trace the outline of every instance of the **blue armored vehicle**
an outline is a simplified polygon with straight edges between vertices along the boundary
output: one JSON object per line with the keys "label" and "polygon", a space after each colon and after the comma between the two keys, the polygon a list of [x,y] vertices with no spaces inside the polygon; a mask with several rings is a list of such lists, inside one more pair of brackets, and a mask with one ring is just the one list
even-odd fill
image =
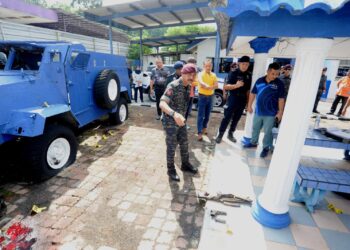
{"label": "blue armored vehicle", "polygon": [[111,124],[118,124],[124,122],[128,117],[128,103],[130,103],[130,86],[125,57],[87,51],[83,45],[64,42],[0,42],[0,145],[10,141],[19,140],[23,141],[23,149],[19,154],[34,179],[40,181],[56,175],[60,170],[70,165],[75,161],[77,150],[77,144],[74,131],[108,114]]}

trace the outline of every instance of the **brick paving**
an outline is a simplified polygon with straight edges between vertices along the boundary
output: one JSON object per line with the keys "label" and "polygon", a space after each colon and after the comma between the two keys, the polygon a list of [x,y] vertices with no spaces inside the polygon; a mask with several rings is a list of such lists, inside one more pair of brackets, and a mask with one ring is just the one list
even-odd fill
{"label": "brick paving", "polygon": [[[96,127],[85,130],[79,137],[80,144],[77,161],[57,176],[41,184],[27,185],[13,181],[2,185],[1,190],[5,193],[8,209],[7,214],[0,220],[0,228],[5,229],[15,222],[20,221],[33,229],[32,236],[37,238],[34,249],[149,249],[197,249],[204,213],[196,198],[196,191],[205,191],[208,182],[207,173],[207,164],[212,156],[214,145],[208,138],[203,142],[197,142],[195,134],[195,117],[189,118],[189,124],[193,127],[189,131],[191,161],[199,167],[199,173],[195,175],[180,172],[181,183],[170,183],[166,174],[166,164],[164,134],[160,122],[155,120],[155,108],[131,106],[129,120],[122,126],[110,127],[105,123],[96,123]],[[208,136],[213,137],[221,114],[213,114]],[[49,207],[44,212],[30,217],[30,211],[33,204]],[[112,135],[102,136],[111,130]],[[177,158],[178,167],[181,160]]]}

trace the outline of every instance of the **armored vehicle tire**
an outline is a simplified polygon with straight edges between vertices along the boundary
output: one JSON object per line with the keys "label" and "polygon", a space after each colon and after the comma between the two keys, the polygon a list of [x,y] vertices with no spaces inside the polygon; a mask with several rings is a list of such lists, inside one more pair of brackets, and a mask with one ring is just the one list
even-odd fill
{"label": "armored vehicle tire", "polygon": [[124,122],[128,119],[128,108],[127,101],[123,98],[122,98],[119,103],[118,106],[117,111],[113,113],[110,113],[109,118],[111,124],[116,125],[120,124]]}
{"label": "armored vehicle tire", "polygon": [[42,181],[57,175],[63,168],[67,167],[75,161],[76,157],[78,144],[77,143],[76,138],[72,130],[65,126],[54,124],[47,126],[43,135],[33,138],[28,138],[25,142],[23,154],[26,166],[29,164],[28,173],[31,179],[36,182]]}
{"label": "armored vehicle tire", "polygon": [[157,102],[156,101],[155,93],[154,90],[152,94],[150,90],[149,89],[148,94],[149,100],[153,102]]}
{"label": "armored vehicle tire", "polygon": [[109,109],[115,108],[118,103],[120,95],[120,84],[119,79],[115,72],[111,70],[104,70],[100,72],[100,73],[97,77],[94,84],[94,95],[95,101],[98,106],[102,108]]}

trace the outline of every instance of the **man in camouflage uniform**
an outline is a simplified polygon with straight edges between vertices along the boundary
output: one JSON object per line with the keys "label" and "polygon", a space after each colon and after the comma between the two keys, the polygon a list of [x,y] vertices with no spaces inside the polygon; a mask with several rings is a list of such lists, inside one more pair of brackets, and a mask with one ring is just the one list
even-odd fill
{"label": "man in camouflage uniform", "polygon": [[193,173],[197,173],[198,169],[190,164],[189,159],[187,131],[184,117],[187,109],[190,91],[190,86],[196,75],[196,66],[192,64],[186,64],[181,71],[182,75],[179,79],[174,81],[169,84],[165,92],[161,98],[160,107],[163,111],[162,122],[166,134],[167,156],[167,164],[169,179],[176,181],[180,181],[180,179],[176,172],[174,160],[176,147],[178,143],[180,146],[180,150],[182,163],[181,170]]}
{"label": "man in camouflage uniform", "polygon": [[159,106],[160,100],[166,88],[167,80],[167,79],[170,74],[170,73],[169,69],[163,66],[163,62],[161,58],[157,58],[156,61],[156,66],[152,71],[151,77],[150,88],[151,93],[154,91],[156,98],[157,115],[156,119],[159,120],[161,115],[161,110]]}

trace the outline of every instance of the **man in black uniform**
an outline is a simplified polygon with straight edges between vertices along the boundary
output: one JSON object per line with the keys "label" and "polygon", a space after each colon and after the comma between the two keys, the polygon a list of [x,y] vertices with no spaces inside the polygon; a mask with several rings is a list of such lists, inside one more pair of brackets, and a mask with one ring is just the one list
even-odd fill
{"label": "man in black uniform", "polygon": [[161,115],[161,110],[159,106],[160,101],[161,97],[166,89],[167,79],[170,74],[169,69],[163,66],[163,62],[161,58],[157,58],[156,61],[156,67],[152,70],[150,86],[150,91],[155,93],[156,99],[157,115],[156,119],[159,120]]}
{"label": "man in black uniform", "polygon": [[180,144],[180,149],[182,164],[181,169],[184,171],[188,171],[192,173],[197,173],[197,168],[191,165],[189,159],[188,144],[187,131],[184,117],[187,109],[190,91],[190,86],[196,75],[196,66],[192,64],[186,64],[181,71],[182,75],[179,79],[172,82],[168,85],[166,90],[161,98],[160,107],[163,111],[162,120],[163,126],[166,134],[167,156],[167,164],[169,179],[176,181],[180,181],[180,179],[176,172],[174,160],[175,156],[175,152],[177,144]]}
{"label": "man in black uniform", "polygon": [[175,72],[168,77],[167,80],[167,85],[172,82],[180,78],[181,76],[181,71],[184,65],[185,64],[181,61],[177,61],[174,65]]}
{"label": "man in black uniform", "polygon": [[236,140],[233,135],[233,134],[245,108],[247,103],[248,98],[251,85],[252,78],[251,74],[248,70],[250,59],[248,56],[244,56],[239,59],[238,64],[238,68],[232,72],[230,72],[228,76],[227,83],[224,87],[225,90],[228,91],[228,96],[226,105],[224,107],[224,117],[221,123],[216,139],[216,143],[221,143],[222,138],[231,119],[232,120],[229,132],[228,133],[228,139],[232,141],[232,142],[236,142]]}

